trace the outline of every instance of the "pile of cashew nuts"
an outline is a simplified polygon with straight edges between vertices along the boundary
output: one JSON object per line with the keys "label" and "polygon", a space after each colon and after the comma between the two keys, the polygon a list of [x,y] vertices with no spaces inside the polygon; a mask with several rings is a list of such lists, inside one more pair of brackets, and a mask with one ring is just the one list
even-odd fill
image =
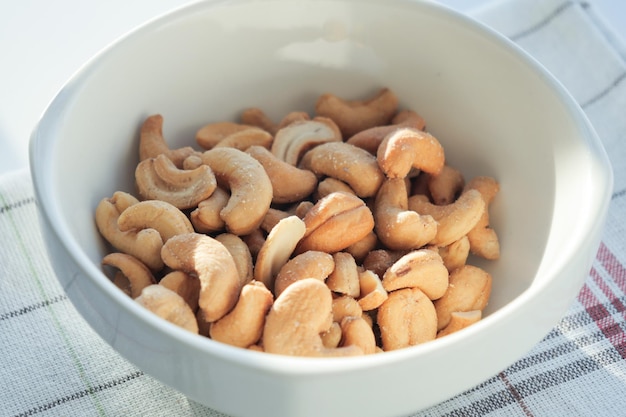
{"label": "pile of cashew nuts", "polygon": [[211,122],[196,131],[197,146],[170,149],[163,134],[163,116],[154,114],[143,121],[139,136],[139,161],[135,171],[136,194],[121,191],[101,200],[95,211],[96,227],[112,249],[102,260],[103,268],[119,288],[155,314],[187,330],[233,346],[284,355],[329,357],[370,354],[417,345],[452,333],[479,321],[491,293],[492,278],[488,272],[467,262],[471,254],[490,260],[499,259],[499,240],[489,221],[489,206],[499,190],[499,183],[487,175],[466,180],[459,171],[447,165],[442,144],[426,130],[424,119],[413,110],[400,110],[396,94],[385,88],[366,100],[347,100],[328,93],[318,97],[313,117],[299,110],[288,114],[277,124],[258,108],[245,109],[237,122]]}

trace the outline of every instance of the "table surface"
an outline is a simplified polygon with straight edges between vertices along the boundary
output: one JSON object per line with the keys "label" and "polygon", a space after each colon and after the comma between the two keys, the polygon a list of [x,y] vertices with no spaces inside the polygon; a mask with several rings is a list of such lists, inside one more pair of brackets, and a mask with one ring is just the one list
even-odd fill
{"label": "table surface", "polygon": [[[0,1],[0,50],[2,55],[0,69],[0,174],[28,166],[28,144],[32,130],[49,102],[63,85],[81,65],[101,49],[136,26],[169,10],[190,2],[190,0],[136,0],[130,3],[124,0],[111,0],[94,4],[77,0],[57,0],[53,2],[41,0]],[[618,0],[589,0],[618,34],[626,40],[626,2]],[[441,2],[462,12],[481,6],[493,0],[442,0]]]}

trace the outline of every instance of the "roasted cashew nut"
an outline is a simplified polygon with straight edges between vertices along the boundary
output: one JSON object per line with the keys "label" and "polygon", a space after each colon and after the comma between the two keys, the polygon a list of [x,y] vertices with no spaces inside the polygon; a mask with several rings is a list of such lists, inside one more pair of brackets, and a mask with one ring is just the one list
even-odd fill
{"label": "roasted cashew nut", "polygon": [[387,125],[396,113],[398,106],[398,99],[392,91],[384,87],[374,96],[366,100],[346,100],[332,94],[324,94],[319,97],[315,107],[316,114],[333,119],[341,130],[343,137],[348,138],[361,131],[373,127],[378,126]]}
{"label": "roasted cashew nut", "polygon": [[296,216],[290,216],[281,220],[272,228],[258,254],[254,270],[254,277],[257,281],[261,282],[268,288],[273,288],[275,277],[283,266],[289,259],[299,241],[306,231],[305,222]]}
{"label": "roasted cashew nut", "polygon": [[499,259],[500,253],[500,249],[499,240],[495,230],[490,227],[489,206],[499,191],[499,184],[494,178],[483,176],[472,178],[466,187],[465,190],[475,189],[480,192],[486,205],[485,211],[473,229],[468,232],[467,236],[469,240],[471,252],[478,256],[491,260]]}
{"label": "roasted cashew nut", "polygon": [[114,253],[116,252],[106,255],[101,262],[103,266],[106,265],[111,266],[119,270],[128,281],[131,298],[136,298],[140,295],[142,290],[149,285],[156,284],[156,280],[154,276],[147,266],[133,256],[122,253]]}
{"label": "roasted cashew nut", "polygon": [[307,278],[293,283],[276,299],[266,318],[262,339],[265,352],[293,356],[325,357],[362,355],[363,351],[360,347],[353,345],[332,349],[326,348],[323,343],[320,334],[328,330],[331,326],[332,296],[331,292],[323,282],[313,278]]}
{"label": "roasted cashew nut", "polygon": [[202,233],[208,233],[221,231],[225,229],[225,224],[220,215],[221,211],[228,203],[230,196],[230,194],[221,187],[216,187],[213,193],[207,199],[200,201],[195,209],[190,214],[190,219],[196,231]]}
{"label": "roasted cashew nut", "polygon": [[172,271],[164,276],[159,282],[159,284],[175,292],[185,300],[195,314],[198,309],[198,304],[200,289],[200,282],[198,278],[182,271]]}
{"label": "roasted cashew nut", "polygon": [[434,300],[439,298],[444,295],[448,287],[448,272],[438,252],[430,249],[419,249],[406,254],[393,264],[385,273],[382,280],[383,287],[389,292],[403,288],[419,288],[429,299]]}
{"label": "roasted cashew nut", "polygon": [[428,181],[427,183],[431,199],[437,205],[445,205],[453,203],[458,197],[463,190],[465,183],[463,176],[460,171],[445,164],[441,171],[438,175],[428,175]]}
{"label": "roasted cashew nut", "polygon": [[274,286],[274,293],[277,298],[291,284],[301,279],[308,278],[314,278],[320,281],[325,281],[335,268],[335,264],[332,255],[324,252],[316,251],[307,251],[294,257],[286,262],[280,269],[275,279]]}
{"label": "roasted cashew nut", "polygon": [[163,243],[176,234],[190,233],[194,231],[192,224],[184,213],[179,209],[173,205],[167,202],[158,200],[145,200],[131,206],[122,212],[118,218],[118,226],[121,231],[138,230],[150,228],[156,230],[160,233]]}
{"label": "roasted cashew nut", "polygon": [[406,288],[389,293],[388,299],[380,306],[377,316],[377,321],[381,334],[383,349],[389,351],[416,345],[436,339],[437,329],[437,314],[432,301],[418,288]]}
{"label": "roasted cashew nut", "polygon": [[443,296],[434,302],[437,315],[437,330],[441,330],[448,326],[451,320],[452,313],[457,312],[466,312],[476,310],[482,311],[486,306],[490,296],[492,283],[492,278],[489,273],[478,267],[471,265],[465,265],[464,267],[454,270],[449,277],[449,288]]}
{"label": "roasted cashew nut", "polygon": [[341,320],[340,325],[342,332],[342,338],[340,342],[340,346],[351,346],[351,345],[360,347],[365,355],[377,353],[377,349],[375,336],[372,327],[368,324],[366,320],[361,317],[346,316]]}
{"label": "roasted cashew nut", "polygon": [[146,265],[150,270],[155,271],[162,269],[163,265],[160,254],[163,243],[160,233],[154,229],[131,230],[124,232],[119,229],[118,224],[118,219],[121,212],[119,208],[123,209],[132,206],[133,201],[139,202],[128,194],[123,192],[115,192],[111,198],[105,198],[100,201],[95,211],[95,218],[97,227],[100,233],[104,238],[108,242],[116,249],[120,251],[136,258]]}
{"label": "roasted cashew nut", "polygon": [[173,236],[164,245],[161,254],[164,263],[169,267],[175,270],[181,270],[187,273],[198,277],[200,284],[199,307],[202,311],[204,319],[208,322],[214,322],[228,313],[236,304],[241,288],[241,280],[233,257],[223,244],[209,236],[195,233]]}
{"label": "roasted cashew nut", "polygon": [[195,207],[201,201],[209,197],[213,192],[217,185],[215,177],[208,166],[202,165],[193,170],[180,170],[163,154],[153,158],[146,159],[138,164],[135,171],[135,179],[139,194],[145,199],[166,201],[180,209],[185,209]]}
{"label": "roasted cashew nut", "polygon": [[317,117],[311,120],[305,120],[295,121],[278,130],[275,135],[271,148],[271,152],[278,158],[294,166],[297,166],[303,154],[310,149],[318,145],[329,142],[341,142],[342,138],[341,133],[339,129],[332,119]]}
{"label": "roasted cashew nut", "polygon": [[293,111],[284,116],[280,123],[276,124],[259,108],[247,108],[241,114],[240,119],[242,123],[258,127],[268,132],[273,135],[275,135],[277,131],[291,123],[298,121],[310,120],[310,116],[305,111]]}
{"label": "roasted cashew nut", "polygon": [[162,132],[163,122],[163,117],[157,114],[148,117],[144,121],[140,130],[139,157],[140,161],[152,158],[156,158],[158,155],[163,154],[178,168],[182,168],[184,160],[188,157],[197,153],[193,148],[187,147],[171,150],[166,143]]}
{"label": "roasted cashew nut", "polygon": [[310,250],[317,250],[329,253],[334,253],[342,250],[359,241],[372,232],[374,225],[374,219],[370,210],[360,198],[350,194],[338,192],[330,194],[317,202],[306,214],[303,220],[306,226],[306,232],[296,248],[296,253],[301,253]]}
{"label": "roasted cashew nut", "polygon": [[462,238],[446,246],[440,247],[439,246],[438,251],[443,260],[444,264],[448,270],[450,272],[465,265],[470,252],[470,244],[467,236],[463,236]]}
{"label": "roasted cashew nut", "polygon": [[272,305],[274,299],[272,293],[260,282],[253,281],[243,286],[238,301],[233,310],[223,317],[210,325],[209,334],[212,339],[234,346],[246,348],[258,342],[261,337],[265,323],[265,318]]}
{"label": "roasted cashew nut", "polygon": [[449,324],[444,328],[438,331],[437,338],[440,338],[458,331],[463,329],[479,321],[482,317],[482,311],[478,310],[471,310],[473,311],[461,312],[455,312],[451,313],[450,318]]}
{"label": "roasted cashew nut", "polygon": [[387,135],[380,145],[377,151],[377,158],[379,166],[388,178],[405,178],[413,168],[418,169],[433,175],[437,175],[443,168],[445,161],[444,150],[438,140],[427,132],[411,128],[402,128],[394,131]]}
{"label": "roasted cashew nut", "polygon": [[157,284],[153,284],[143,289],[141,295],[135,299],[138,303],[160,317],[176,325],[193,333],[198,334],[199,330],[195,315],[185,300],[180,295],[164,286]]}
{"label": "roasted cashew nut", "polygon": [[380,169],[376,158],[368,152],[362,149],[344,142],[329,142],[315,147],[304,154],[300,164],[302,168],[309,169],[319,176],[328,176],[342,181],[348,184],[353,191],[360,197],[369,197],[375,195],[384,179],[384,175]]}
{"label": "roasted cashew nut", "polygon": [[208,150],[217,147],[233,147],[243,151],[248,147],[253,145],[270,146],[272,139],[272,135],[263,129],[253,126],[231,122],[217,122],[207,124],[200,128],[196,133],[196,141],[201,148]]}
{"label": "roasted cashew nut", "polygon": [[317,184],[317,176],[312,172],[305,169],[301,169],[289,164],[278,158],[266,148],[259,146],[253,146],[248,148],[246,152],[259,162],[265,170],[272,184],[273,194],[272,202],[276,204],[291,203],[303,200],[306,197],[313,193]]}
{"label": "roasted cashew nut", "polygon": [[420,195],[411,196],[409,199],[409,209],[413,210],[423,215],[430,215],[438,222],[437,233],[430,243],[437,246],[446,246],[460,239],[468,233],[478,222],[486,209],[484,201],[480,193],[476,190],[467,190],[456,201],[450,204],[442,206],[436,205],[431,203],[426,196]]}
{"label": "roasted cashew nut", "polygon": [[271,182],[262,165],[249,154],[234,148],[224,148],[218,147],[204,152],[202,156],[204,163],[211,167],[220,184],[230,189],[231,195],[227,205],[220,212],[220,216],[224,222],[228,231],[238,235],[246,235],[258,227],[262,221],[271,204],[273,192]]}
{"label": "roasted cashew nut", "polygon": [[392,250],[407,250],[419,248],[431,241],[437,234],[437,223],[433,217],[425,213],[409,210],[409,199],[405,181],[403,178],[386,179],[381,186],[376,196],[373,213],[375,221],[375,231],[378,238],[386,247]]}
{"label": "roasted cashew nut", "polygon": [[360,293],[359,276],[356,261],[352,255],[346,252],[338,252],[333,255],[335,268],[325,281],[327,285],[334,293],[346,295],[355,298],[359,297]]}
{"label": "roasted cashew nut", "polygon": [[406,110],[397,114],[393,119],[391,125],[379,126],[372,127],[361,131],[346,140],[345,142],[363,149],[367,151],[373,155],[377,155],[377,150],[385,137],[399,128],[408,127],[420,130],[424,130],[425,124],[423,118],[413,111]]}
{"label": "roasted cashew nut", "polygon": [[252,281],[254,277],[254,266],[251,252],[247,244],[239,236],[229,233],[223,233],[215,237],[216,240],[223,244],[232,256],[236,265],[242,286]]}
{"label": "roasted cashew nut", "polygon": [[363,311],[372,311],[380,307],[384,301],[388,298],[388,293],[383,286],[381,280],[377,274],[370,270],[361,270],[359,273],[360,296],[357,300]]}

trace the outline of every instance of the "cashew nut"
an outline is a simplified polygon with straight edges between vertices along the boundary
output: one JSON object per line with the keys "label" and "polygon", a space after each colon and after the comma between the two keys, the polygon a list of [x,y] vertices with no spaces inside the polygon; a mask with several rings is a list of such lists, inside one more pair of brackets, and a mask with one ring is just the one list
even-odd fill
{"label": "cashew nut", "polygon": [[182,168],[184,160],[188,157],[197,153],[193,148],[187,147],[171,150],[166,143],[162,132],[163,122],[163,117],[158,114],[145,118],[140,130],[139,157],[140,161],[152,158],[156,158],[158,155],[163,154],[178,168]]}
{"label": "cashew nut", "polygon": [[450,204],[441,206],[437,205],[431,203],[426,196],[420,195],[411,196],[409,199],[409,209],[413,210],[423,215],[430,215],[436,220],[438,224],[436,236],[429,243],[438,246],[446,246],[460,239],[468,233],[477,223],[483,214],[486,208],[485,203],[480,193],[476,190],[467,190],[454,202]]}
{"label": "cashew nut", "polygon": [[430,174],[437,175],[443,168],[445,161],[444,151],[443,148],[437,139],[428,133],[417,129],[409,128],[402,128],[394,131],[384,138],[377,151],[378,164],[388,178],[405,178],[413,168],[419,169]]}
{"label": "cashew nut", "polygon": [[461,312],[455,312],[451,313],[450,318],[449,324],[444,328],[437,332],[437,338],[445,336],[463,329],[479,321],[482,317],[482,312],[479,310],[471,310],[473,311]]}
{"label": "cashew nut", "polygon": [[293,111],[284,116],[280,123],[276,124],[259,108],[248,108],[242,112],[240,119],[242,123],[249,125],[256,126],[265,130],[273,135],[283,127],[295,121],[310,120],[310,116],[305,111]]}
{"label": "cashew nut", "polygon": [[307,231],[296,247],[296,253],[301,253],[310,250],[318,250],[330,253],[338,252],[361,240],[374,229],[374,221],[372,213],[362,200],[354,195],[338,192],[329,195],[320,200],[308,211],[303,220]]}
{"label": "cashew nut", "polygon": [[289,285],[298,280],[306,278],[314,278],[323,282],[331,274],[335,267],[335,263],[332,255],[324,252],[316,251],[307,251],[292,258],[283,265],[276,276],[274,284],[274,293],[277,298]]}
{"label": "cashew nut", "polygon": [[315,107],[316,115],[328,117],[334,120],[339,127],[344,137],[349,138],[360,131],[377,126],[387,125],[395,114],[398,107],[398,100],[395,94],[387,88],[383,88],[374,96],[366,100],[346,100],[331,94],[324,94],[319,97]]}
{"label": "cashew nut", "polygon": [[175,270],[180,270],[198,277],[200,281],[199,307],[202,311],[207,322],[214,322],[227,314],[234,306],[238,298],[241,287],[241,280],[233,257],[223,244],[209,236],[195,233],[189,233],[172,237],[164,244],[161,253],[163,261],[167,266]]}
{"label": "cashew nut", "polygon": [[450,204],[455,201],[463,189],[465,184],[463,176],[460,171],[445,164],[441,171],[438,175],[428,175],[428,187],[432,201],[437,205],[445,205]]}
{"label": "cashew nut", "polygon": [[213,193],[207,199],[200,201],[195,209],[190,214],[190,219],[196,231],[203,233],[215,232],[224,230],[225,224],[220,215],[221,210],[227,205],[230,198],[230,194],[220,187],[216,187]]}
{"label": "cashew nut", "polygon": [[406,288],[389,293],[387,300],[380,306],[377,316],[377,322],[380,330],[382,343],[384,352],[416,345],[436,339],[437,329],[437,314],[432,301],[418,288]]}
{"label": "cashew nut", "polygon": [[169,158],[162,154],[156,157],[144,160],[137,165],[135,172],[136,183],[139,194],[145,199],[166,201],[180,209],[185,209],[195,207],[201,201],[209,197],[215,189],[217,184],[215,177],[208,166],[202,165],[193,170],[179,170]]}
{"label": "cashew nut", "polygon": [[198,309],[198,304],[200,289],[200,282],[198,278],[181,271],[172,271],[164,276],[159,282],[159,284],[175,292],[185,300],[195,314]]}
{"label": "cashew nut", "polygon": [[240,284],[243,286],[253,280],[253,267],[254,269],[252,255],[248,246],[240,237],[230,233],[223,233],[215,237],[216,240],[223,244],[232,256],[237,268],[240,280]]}
{"label": "cashew nut", "polygon": [[387,269],[403,256],[409,252],[407,251],[392,251],[384,249],[376,249],[367,254],[363,262],[363,268],[370,270],[380,277],[384,276]]}
{"label": "cashew nut", "polygon": [[342,337],[342,330],[340,324],[336,322],[333,322],[330,328],[320,334],[324,347],[329,348],[334,348],[338,347],[341,341]]}
{"label": "cashew nut", "polygon": [[275,301],[267,315],[262,339],[265,352],[293,356],[311,356],[318,357],[363,355],[363,351],[360,347],[353,345],[331,349],[324,347],[320,334],[331,327],[332,296],[331,292],[323,282],[313,278],[307,278],[295,282],[288,287]]}
{"label": "cashew nut", "polygon": [[258,254],[254,271],[254,278],[258,281],[264,283],[266,287],[270,289],[274,287],[274,280],[279,271],[288,260],[302,236],[304,235],[306,228],[304,221],[296,216],[290,216],[281,220],[272,228]]}
{"label": "cashew nut", "polygon": [[408,250],[422,247],[436,237],[438,229],[437,221],[430,215],[414,210],[409,210],[409,198],[404,178],[386,179],[381,186],[376,196],[374,207],[375,231],[380,241],[388,248],[394,250]]}
{"label": "cashew nut", "polygon": [[450,272],[465,265],[470,251],[470,244],[467,236],[463,236],[462,238],[446,246],[438,248],[438,251],[443,260],[444,264],[448,270]]}
{"label": "cashew nut", "polygon": [[261,337],[265,323],[265,318],[273,302],[273,295],[261,282],[252,281],[243,286],[238,301],[233,310],[223,317],[210,325],[209,335],[214,340],[235,346],[245,348],[258,342]]}
{"label": "cashew nut", "polygon": [[377,247],[378,243],[378,236],[373,232],[371,232],[365,236],[365,237],[349,246],[345,250],[345,252],[350,253],[355,259],[359,264],[363,262],[367,255]]}
{"label": "cashew nut", "polygon": [[342,181],[331,177],[327,177],[317,183],[317,188],[315,192],[313,197],[316,201],[323,198],[332,193],[337,192],[343,192],[356,195],[354,191],[349,185]]}
{"label": "cashew nut", "polygon": [[392,291],[403,288],[418,288],[432,300],[438,299],[446,292],[448,285],[448,271],[444,265],[443,261],[438,252],[428,249],[419,249],[406,254],[393,264],[385,273],[382,280],[383,287],[388,291]]}
{"label": "cashew nut", "polygon": [[361,270],[359,273],[360,296],[357,300],[363,311],[371,311],[379,308],[388,297],[388,293],[384,288],[378,275],[370,270]]}
{"label": "cashew nut", "polygon": [[472,179],[466,186],[465,190],[474,189],[479,191],[486,205],[485,211],[473,229],[470,230],[467,235],[470,243],[470,249],[472,253],[489,260],[495,260],[499,258],[500,254],[500,249],[499,240],[495,230],[490,227],[489,206],[499,191],[499,185],[497,181],[491,177],[481,176]]}
{"label": "cashew nut", "polygon": [[122,192],[115,192],[111,198],[105,198],[100,201],[95,211],[95,218],[97,227],[100,233],[115,249],[132,256],[136,258],[146,265],[150,270],[155,271],[162,269],[163,263],[160,256],[160,252],[163,245],[163,241],[159,232],[154,229],[129,230],[123,233],[118,226],[118,219],[121,212],[118,208],[118,206],[123,209],[133,203],[134,197]]}
{"label": "cashew nut", "polygon": [[360,291],[358,271],[356,262],[353,256],[346,252],[338,252],[333,255],[335,267],[326,280],[327,286],[335,293],[347,295],[354,298],[359,297]]}
{"label": "cashew nut", "polygon": [[313,192],[317,184],[317,178],[315,174],[309,170],[301,169],[289,164],[278,158],[267,149],[260,146],[251,146],[246,151],[263,166],[272,184],[273,194],[272,202],[278,204],[297,202],[302,200]]}
{"label": "cashew nut", "polygon": [[303,155],[300,166],[304,168],[309,169],[319,176],[326,176],[340,180],[348,184],[353,191],[360,197],[369,197],[375,195],[383,181],[384,176],[378,165],[376,158],[365,150],[343,142],[329,142],[315,147]]}
{"label": "cashew nut", "polygon": [[216,147],[233,147],[243,151],[248,147],[253,145],[270,146],[272,139],[272,135],[263,129],[253,126],[231,122],[218,122],[205,125],[196,132],[196,141],[203,149],[207,150]]}
{"label": "cashew nut", "polygon": [[185,300],[175,292],[161,285],[154,284],[144,288],[140,296],[135,299],[135,301],[160,317],[182,328],[194,333],[198,334],[199,330],[195,315]]}
{"label": "cashew nut", "polygon": [[289,213],[282,210],[270,207],[267,212],[262,221],[260,225],[260,228],[267,233],[268,233],[282,220],[290,216]]}
{"label": "cashew nut", "polygon": [[439,299],[434,301],[434,305],[436,310],[438,319],[437,330],[440,330],[448,326],[453,312],[465,312],[475,310],[483,310],[486,306],[491,292],[492,278],[489,273],[478,267],[471,265],[466,265],[461,268],[454,270],[449,277],[449,287],[445,294]]}
{"label": "cashew nut", "polygon": [[294,166],[298,165],[300,159],[304,153],[315,146],[329,142],[341,142],[342,138],[339,129],[332,119],[321,117],[317,117],[311,120],[306,120],[296,121],[289,124],[278,130],[275,135],[271,148],[271,152],[278,158]]}
{"label": "cashew nut", "polygon": [[363,311],[360,305],[356,299],[350,296],[343,295],[333,298],[332,303],[332,311],[333,321],[340,323],[344,318],[349,316],[354,317],[362,317]]}
{"label": "cashew nut", "polygon": [[111,266],[119,270],[128,281],[131,298],[136,298],[140,295],[142,290],[149,285],[156,284],[156,280],[149,268],[138,259],[130,255],[115,252],[106,255],[101,262],[103,266],[106,265]]}
{"label": "cashew nut", "polygon": [[340,325],[342,332],[342,339],[339,346],[356,346],[360,347],[365,355],[377,353],[377,348],[375,336],[371,326],[367,322],[366,320],[359,316],[359,317],[346,316],[341,320]]}
{"label": "cashew nut", "polygon": [[424,121],[417,113],[407,110],[397,114],[393,119],[391,125],[373,127],[361,131],[349,138],[346,142],[363,149],[373,155],[377,155],[377,150],[380,145],[386,136],[398,129],[404,127],[408,127],[420,130],[423,130],[425,126]]}
{"label": "cashew nut", "polygon": [[219,183],[229,188],[231,195],[227,205],[220,212],[220,216],[225,223],[227,231],[239,235],[246,235],[258,227],[270,206],[272,199],[272,184],[261,164],[247,153],[234,148],[222,148],[218,147],[204,152],[202,156],[204,163],[211,167]]}
{"label": "cashew nut", "polygon": [[146,200],[133,205],[122,212],[118,218],[118,226],[121,231],[137,230],[150,228],[156,230],[160,233],[163,243],[176,234],[190,233],[194,231],[192,224],[184,213],[179,209],[173,205],[167,202],[158,200]]}

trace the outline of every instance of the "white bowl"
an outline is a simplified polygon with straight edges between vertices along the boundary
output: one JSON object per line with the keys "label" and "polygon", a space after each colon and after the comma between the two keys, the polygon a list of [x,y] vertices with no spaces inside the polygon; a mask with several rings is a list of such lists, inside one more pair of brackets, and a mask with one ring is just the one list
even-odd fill
{"label": "white bowl", "polygon": [[[354,0],[320,1],[210,1],[196,3],[145,24],[106,49],[77,72],[51,103],[34,132],[31,145],[31,166],[45,240],[55,272],[75,307],[104,340],[141,369],[198,402],[234,416],[387,416],[407,414],[443,401],[491,377],[523,355],[555,325],[581,288],[597,249],[612,187],[612,174],[606,154],[585,116],[564,89],[539,65],[507,40],[468,18],[431,2]],[[411,348],[365,357],[337,359],[290,358],[233,348],[182,330],[148,312],[120,292],[101,271],[99,264],[106,249],[94,225],[94,211],[99,200],[119,189],[133,192],[133,171],[137,161],[138,129],[145,116],[160,112],[165,118],[165,136],[171,146],[194,145],[194,131],[208,121],[234,120],[244,107],[259,106],[276,119],[293,109],[311,110],[318,95],[329,91],[346,98],[363,98],[385,85],[398,94],[402,107],[414,109],[424,116],[429,130],[444,144],[448,162],[467,176],[491,175],[501,183],[501,191],[491,207],[492,224],[501,236],[502,259],[480,264],[494,276],[492,298],[481,322],[453,335]]]}

